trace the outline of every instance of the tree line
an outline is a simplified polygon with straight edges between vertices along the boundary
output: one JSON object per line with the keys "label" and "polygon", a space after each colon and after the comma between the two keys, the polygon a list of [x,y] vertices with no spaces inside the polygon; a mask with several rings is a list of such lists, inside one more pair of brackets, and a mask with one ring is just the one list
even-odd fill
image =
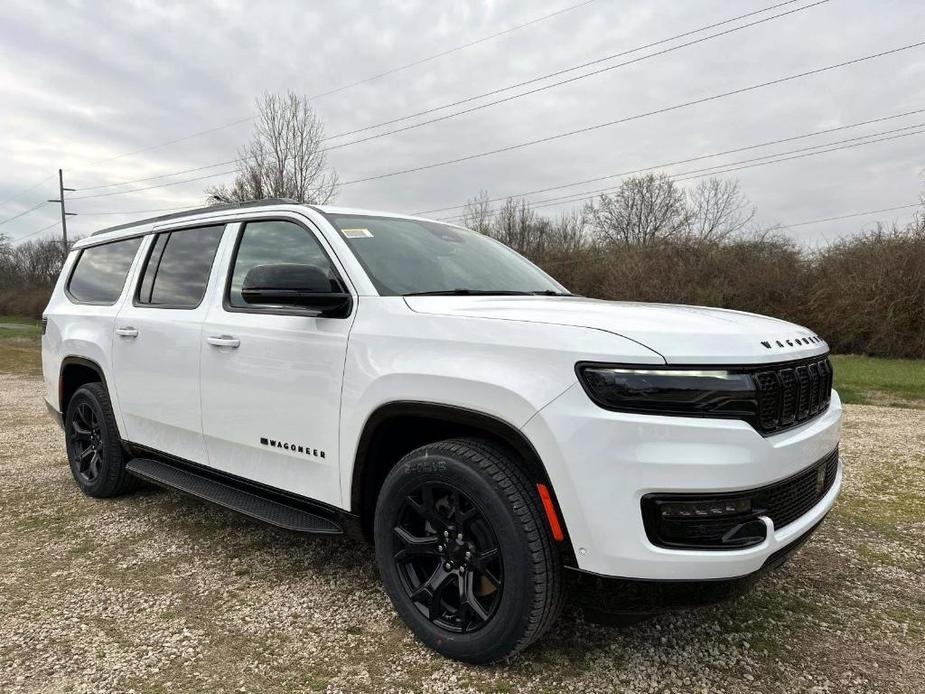
{"label": "tree line", "polygon": [[737,181],[712,178],[686,190],[664,173],[625,179],[614,194],[601,196],[580,209],[554,218],[541,215],[522,199],[509,198],[493,211],[484,191],[467,203],[461,218],[463,224],[495,238],[520,251],[575,293],[600,299],[704,305],[760,313],[807,325],[824,337],[836,352],[925,359],[925,204],[908,225],[880,225],[816,249],[804,248],[778,228],[762,228],[755,223],[755,209],[743,194]]}

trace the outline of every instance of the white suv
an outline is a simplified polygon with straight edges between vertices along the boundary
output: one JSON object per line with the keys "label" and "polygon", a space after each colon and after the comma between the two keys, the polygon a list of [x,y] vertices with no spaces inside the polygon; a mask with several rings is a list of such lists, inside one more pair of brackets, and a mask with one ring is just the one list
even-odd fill
{"label": "white suv", "polygon": [[395,608],[422,641],[443,654],[475,663],[506,659],[538,638],[556,618],[566,578],[588,607],[628,615],[714,599],[748,584],[761,570],[777,564],[816,528],[834,502],[843,477],[837,450],[841,412],[824,341],[804,327],[751,314],[710,308],[600,301],[575,296],[535,266],[500,243],[462,228],[418,218],[273,200],[161,217],[101,231],[74,244],[45,313],[42,352],[47,405],[64,428],[72,473],[86,495],[106,498],[132,489],[139,478],[185,492],[296,532],[358,535],[372,542],[384,584]]}

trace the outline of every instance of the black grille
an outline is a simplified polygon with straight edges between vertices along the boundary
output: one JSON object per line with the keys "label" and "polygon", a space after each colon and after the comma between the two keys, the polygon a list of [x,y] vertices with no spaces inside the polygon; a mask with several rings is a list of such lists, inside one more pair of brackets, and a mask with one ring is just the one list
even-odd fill
{"label": "black grille", "polygon": [[756,491],[753,501],[753,508],[760,510],[773,521],[775,529],[779,529],[798,519],[819,502],[831,488],[837,475],[838,453],[837,449],[825,458],[803,471],[787,479]]}
{"label": "black grille", "polygon": [[801,362],[782,365],[755,373],[754,378],[758,395],[758,422],[760,431],[765,434],[772,433],[803,423],[825,411],[829,407],[833,372],[828,356]]}

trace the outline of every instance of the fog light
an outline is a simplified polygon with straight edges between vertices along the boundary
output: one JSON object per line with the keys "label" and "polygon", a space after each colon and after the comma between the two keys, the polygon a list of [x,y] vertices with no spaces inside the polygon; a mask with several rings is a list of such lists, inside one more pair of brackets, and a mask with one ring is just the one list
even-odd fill
{"label": "fog light", "polygon": [[763,511],[754,505],[753,497],[676,495],[653,495],[645,495],[642,501],[643,520],[647,536],[652,543],[663,547],[681,549],[739,549],[759,544],[765,540],[767,534],[766,527],[759,517]]}
{"label": "fog light", "polygon": [[751,500],[746,498],[738,499],[723,499],[683,502],[684,501],[658,502],[659,513],[662,518],[707,518],[738,514],[751,513]]}

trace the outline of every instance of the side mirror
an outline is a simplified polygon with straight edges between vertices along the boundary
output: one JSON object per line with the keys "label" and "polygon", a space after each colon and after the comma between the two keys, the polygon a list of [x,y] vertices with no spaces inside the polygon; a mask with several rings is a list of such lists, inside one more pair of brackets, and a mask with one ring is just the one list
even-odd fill
{"label": "side mirror", "polygon": [[253,267],[245,276],[241,292],[243,300],[248,304],[259,305],[291,306],[319,311],[323,316],[342,317],[348,314],[352,305],[352,299],[349,293],[333,290],[332,282],[325,272],[313,265],[293,264],[267,264]]}

